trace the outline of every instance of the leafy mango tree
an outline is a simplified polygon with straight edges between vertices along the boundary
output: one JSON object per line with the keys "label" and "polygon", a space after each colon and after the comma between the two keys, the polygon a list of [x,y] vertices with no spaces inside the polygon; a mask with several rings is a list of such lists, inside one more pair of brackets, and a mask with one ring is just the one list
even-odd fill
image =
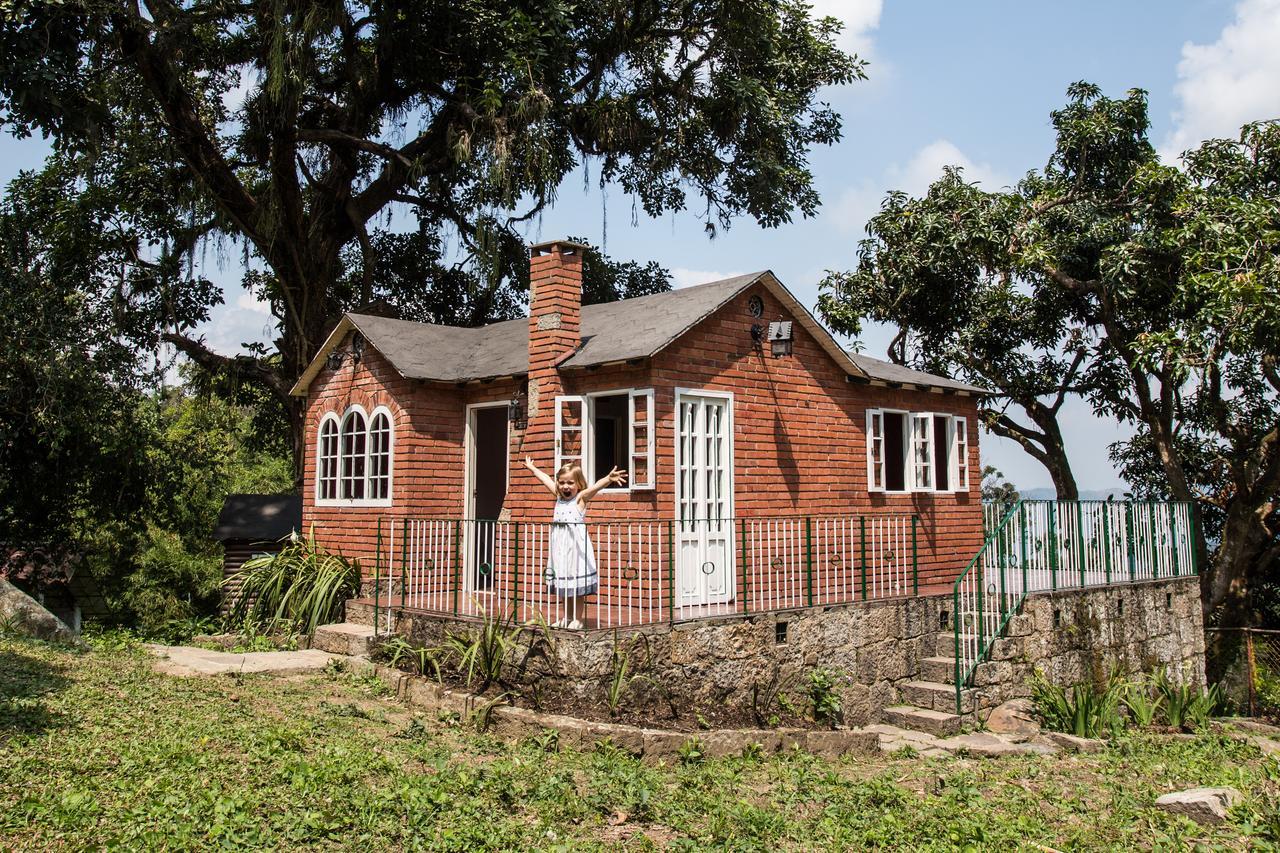
{"label": "leafy mango tree", "polygon": [[1203,556],[1214,546],[1202,589],[1205,607],[1230,623],[1250,619],[1249,582],[1275,570],[1280,482],[1280,386],[1276,384],[1277,224],[1277,132],[1274,124],[1249,125],[1237,141],[1211,141],[1185,156],[1185,170],[1162,164],[1149,140],[1146,94],[1135,89],[1121,99],[1105,98],[1096,86],[1083,83],[1070,87],[1067,106],[1052,115],[1058,142],[1046,166],[1007,190],[990,193],[965,183],[959,170],[948,170],[921,199],[893,193],[870,224],[855,270],[827,276],[819,308],[837,327],[853,331],[867,318],[897,324],[900,332],[890,356],[926,367],[950,369],[998,393],[987,414],[988,427],[1019,442],[1051,472],[1060,498],[1075,498],[1075,485],[1062,441],[1061,406],[1071,394],[1087,400],[1096,412],[1135,426],[1137,438],[1112,445],[1113,456],[1145,495],[1198,501],[1209,532],[1198,545]]}
{"label": "leafy mango tree", "polygon": [[[861,78],[863,64],[835,47],[838,21],[812,18],[803,0],[533,0],[529,2],[293,2],[289,0],[148,0],[145,4],[112,0],[16,1],[0,12],[0,114],[12,131],[50,133],[61,161],[80,176],[82,196],[118,231],[119,301],[199,364],[262,384],[290,411],[296,458],[301,456],[301,409],[286,394],[344,308],[376,299],[380,255],[388,249],[408,253],[424,272],[406,299],[446,287],[474,318],[500,315],[527,257],[518,227],[549,205],[567,174],[586,161],[602,183],[618,185],[651,216],[699,204],[711,230],[745,214],[770,227],[815,212],[819,200],[807,162],[809,147],[839,139],[841,118],[818,97],[823,88]],[[190,334],[211,302],[191,260],[209,249],[242,253],[251,291],[269,302],[280,324],[275,348],[226,358]],[[416,223],[417,238],[390,238],[407,223]],[[458,254],[473,274],[458,276]]]}

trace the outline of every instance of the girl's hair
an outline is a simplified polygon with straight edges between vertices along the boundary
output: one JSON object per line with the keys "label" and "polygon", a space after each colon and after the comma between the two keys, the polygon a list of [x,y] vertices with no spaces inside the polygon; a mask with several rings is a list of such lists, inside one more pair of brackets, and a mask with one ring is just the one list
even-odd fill
{"label": "girl's hair", "polygon": [[585,490],[588,485],[584,473],[580,464],[576,463],[564,463],[558,470],[555,478],[558,483],[560,477],[567,473],[573,477],[575,483],[580,491]]}

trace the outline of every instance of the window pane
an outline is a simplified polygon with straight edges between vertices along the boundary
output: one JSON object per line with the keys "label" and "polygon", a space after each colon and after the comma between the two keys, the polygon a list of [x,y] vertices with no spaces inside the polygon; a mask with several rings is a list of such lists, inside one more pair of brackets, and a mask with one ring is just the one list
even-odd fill
{"label": "window pane", "polygon": [[365,419],[360,414],[352,412],[343,423],[341,459],[342,481],[341,496],[345,499],[362,499],[365,494],[366,450],[367,435]]}
{"label": "window pane", "polygon": [[937,490],[949,490],[950,469],[949,452],[950,432],[948,428],[951,418],[939,415],[934,417],[933,438],[934,459],[936,463]]}
{"label": "window pane", "polygon": [[889,491],[904,491],[906,486],[905,466],[906,454],[906,414],[886,413],[884,419],[885,488]]}
{"label": "window pane", "polygon": [[594,397],[592,401],[593,457],[593,467],[588,476],[594,480],[606,475],[615,467],[625,470],[629,464],[627,444],[630,432],[629,396],[625,394]]}
{"label": "window pane", "polygon": [[391,459],[390,455],[391,435],[390,418],[384,413],[380,413],[373,419],[370,431],[369,476],[369,497],[377,499],[389,498]]}

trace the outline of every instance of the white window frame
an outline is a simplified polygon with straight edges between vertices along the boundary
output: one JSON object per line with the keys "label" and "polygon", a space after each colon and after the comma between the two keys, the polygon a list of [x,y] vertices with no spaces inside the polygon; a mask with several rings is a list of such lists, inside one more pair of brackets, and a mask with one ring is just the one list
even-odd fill
{"label": "white window frame", "polygon": [[[656,486],[655,456],[656,434],[654,391],[650,388],[628,390],[629,404],[628,455],[630,462],[628,488],[631,491],[653,490]],[[636,412],[642,404],[646,413],[645,426],[647,436],[644,451],[636,453]],[[640,482],[635,479],[636,460],[641,457],[645,458],[646,481]]]}
{"label": "white window frame", "polygon": [[[593,483],[606,473],[595,471],[595,436],[594,432],[595,400],[600,397],[626,396],[628,409],[627,454],[629,462],[627,486],[602,489],[601,493],[625,493],[656,489],[656,434],[654,388],[619,388],[579,395],[563,395],[555,397],[555,471],[559,470],[563,462],[574,457],[565,457],[562,451],[563,431],[577,428],[564,426],[562,403],[573,403],[581,401],[583,416],[581,447],[583,455],[579,460],[588,483]],[[636,453],[635,430],[635,413],[638,405],[645,405],[648,439],[643,453]],[[643,456],[646,460],[649,479],[644,483],[635,483],[634,478],[634,460]]]}
{"label": "white window frame", "polygon": [[881,409],[867,409],[866,414],[866,433],[865,431],[868,492],[886,492],[886,484],[884,413]]}
{"label": "white window frame", "polygon": [[[319,433],[326,421],[332,419],[338,423],[337,498],[327,499],[321,498],[320,457],[318,452],[316,475],[316,505],[321,506],[358,507],[391,507],[394,490],[394,466],[396,420],[393,413],[388,407],[380,405],[370,413],[358,404],[352,404],[345,409],[340,416],[333,412],[328,412],[322,419],[317,434],[317,447],[320,447]],[[344,454],[345,427],[351,414],[358,414],[364,419],[363,484],[363,498],[343,498],[344,465],[347,458]],[[390,429],[388,448],[388,495],[384,498],[370,498],[372,464],[371,453],[373,419],[380,413],[386,413]]]}
{"label": "white window frame", "polygon": [[[340,420],[334,412],[325,412],[317,427],[316,434],[315,501],[320,505],[331,505],[337,502],[339,491],[341,451],[341,427]],[[325,439],[324,432],[327,425],[332,425],[333,429],[334,452],[331,458],[333,466],[333,473],[331,478],[324,477],[324,468],[326,459],[324,443]],[[334,498],[324,498],[324,485],[327,478],[332,483]]]}
{"label": "white window frame", "polygon": [[953,492],[967,493],[969,489],[969,439],[967,429],[967,416],[950,416],[949,422],[951,431],[950,440],[948,446],[952,457],[949,477]]}
{"label": "white window frame", "polygon": [[[395,451],[395,419],[390,409],[384,405],[376,406],[370,416],[368,422],[366,444],[367,459],[366,464],[366,483],[365,492],[367,499],[376,503],[390,505],[392,492],[394,485]],[[380,417],[385,417],[387,421],[387,435],[386,456],[387,462],[386,479],[387,493],[385,498],[370,498],[372,485],[375,480],[373,469],[374,452],[373,448],[374,422]]]}
{"label": "white window frame", "polygon": [[[587,397],[580,395],[557,395],[554,400],[554,466],[552,477],[556,476],[567,459],[577,459],[585,474],[587,470],[587,461],[589,450],[587,437],[590,421]],[[563,438],[566,431],[576,431],[582,432],[579,443],[580,454],[567,456],[563,452]],[[564,422],[564,406],[575,404],[581,407],[581,419],[579,427],[566,426]]]}
{"label": "white window frame", "polygon": [[[891,494],[924,493],[967,493],[969,489],[969,438],[967,430],[968,418],[941,412],[904,410],[885,408],[867,408],[866,413],[866,455],[868,492]],[[906,420],[902,460],[904,489],[900,491],[887,489],[888,460],[885,423],[887,415],[903,416]],[[916,448],[921,440],[919,424],[925,424],[923,439],[928,458],[929,483],[920,483]],[[935,458],[935,418],[945,418],[947,430],[945,461]],[[942,464],[947,465],[948,489],[937,489],[937,472]]]}
{"label": "white window frame", "polygon": [[[934,451],[934,412],[915,412],[910,415],[909,424],[908,485],[911,491],[935,492],[936,486]],[[920,459],[920,448],[924,450],[924,460]],[[928,475],[927,482],[921,475],[926,471]],[[918,424],[924,424],[923,432],[918,428]]]}

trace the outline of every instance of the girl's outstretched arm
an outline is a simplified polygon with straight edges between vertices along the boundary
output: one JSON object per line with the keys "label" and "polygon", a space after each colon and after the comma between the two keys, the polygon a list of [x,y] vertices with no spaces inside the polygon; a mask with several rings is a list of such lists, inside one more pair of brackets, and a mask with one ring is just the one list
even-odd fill
{"label": "girl's outstretched arm", "polygon": [[614,485],[625,485],[629,474],[615,466],[609,474],[589,486],[579,494],[579,501],[585,504],[601,490]]}
{"label": "girl's outstretched arm", "polygon": [[527,456],[524,463],[526,468],[533,472],[537,478],[553,495],[558,497],[558,490],[555,481],[549,476],[540,470],[533,462],[532,458]]}

